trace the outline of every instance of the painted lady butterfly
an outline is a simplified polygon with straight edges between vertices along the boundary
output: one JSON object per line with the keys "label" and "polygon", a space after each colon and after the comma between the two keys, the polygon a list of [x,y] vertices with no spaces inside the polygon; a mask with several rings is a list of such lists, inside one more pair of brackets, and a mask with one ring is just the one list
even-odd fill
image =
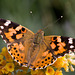
{"label": "painted lady butterfly", "polygon": [[13,59],[17,62],[22,66],[26,66],[25,67],[29,66],[29,68],[34,70],[37,69],[41,69],[45,68],[50,65],[53,64],[58,57],[63,56],[67,53],[69,53],[70,50],[74,52],[75,50],[75,39],[67,37],[57,36],[53,35],[55,36],[44,36],[44,32],[41,30],[40,30],[36,33],[34,33],[25,27],[22,26],[13,22],[8,20],[0,19],[0,34],[3,39],[5,43],[7,43],[8,52],[9,52]]}

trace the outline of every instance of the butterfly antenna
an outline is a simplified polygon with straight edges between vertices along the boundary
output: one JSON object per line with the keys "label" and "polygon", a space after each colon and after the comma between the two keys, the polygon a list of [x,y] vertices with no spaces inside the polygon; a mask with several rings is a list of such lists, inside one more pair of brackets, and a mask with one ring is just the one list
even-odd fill
{"label": "butterfly antenna", "polygon": [[[57,23],[62,17],[63,19],[63,16],[62,16],[56,20],[53,24]],[[42,30],[46,29],[49,25],[47,25],[47,26],[41,29]]]}

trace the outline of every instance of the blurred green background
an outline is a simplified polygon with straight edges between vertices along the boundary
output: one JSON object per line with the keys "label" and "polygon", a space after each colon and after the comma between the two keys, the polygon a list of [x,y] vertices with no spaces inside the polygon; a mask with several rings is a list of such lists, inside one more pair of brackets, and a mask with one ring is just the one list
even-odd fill
{"label": "blurred green background", "polygon": [[[12,21],[22,25],[33,31],[35,33],[40,29],[45,27],[48,25],[49,25],[48,28],[47,27],[44,31],[46,36],[47,35],[58,35],[71,37],[75,38],[75,0],[0,0],[0,18],[7,19],[8,19]],[[1,38],[0,36],[0,49],[5,46],[7,45],[4,42]],[[71,72],[65,73],[67,72],[63,71],[64,75],[75,75],[75,72]],[[55,23],[55,21],[61,17],[62,16],[64,17]]]}

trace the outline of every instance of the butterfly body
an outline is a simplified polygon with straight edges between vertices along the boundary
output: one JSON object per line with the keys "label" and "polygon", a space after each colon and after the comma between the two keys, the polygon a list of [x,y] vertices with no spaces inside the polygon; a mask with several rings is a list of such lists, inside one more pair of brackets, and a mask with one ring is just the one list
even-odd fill
{"label": "butterfly body", "polygon": [[69,53],[69,51],[73,51],[74,53],[75,49],[75,39],[67,37],[53,35],[49,36],[44,36],[44,31],[40,30],[36,33],[34,33],[25,27],[22,26],[13,22],[8,20],[0,19],[0,34],[3,39],[6,44],[7,42],[7,47],[8,51],[14,60],[20,64],[21,66],[25,66],[25,67],[29,66],[29,68],[34,70],[37,69],[41,69],[45,68],[50,65],[53,64],[58,57],[63,56],[67,53]]}

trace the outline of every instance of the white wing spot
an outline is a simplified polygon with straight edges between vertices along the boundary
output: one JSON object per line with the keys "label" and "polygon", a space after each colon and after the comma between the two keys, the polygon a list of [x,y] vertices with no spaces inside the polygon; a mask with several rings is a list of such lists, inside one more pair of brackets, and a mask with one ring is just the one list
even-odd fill
{"label": "white wing spot", "polygon": [[4,29],[4,27],[2,26],[0,26],[1,29]]}
{"label": "white wing spot", "polygon": [[74,48],[73,44],[72,46],[71,44],[70,48]]}
{"label": "white wing spot", "polygon": [[73,44],[73,38],[69,38],[68,41],[69,39],[69,44]]}
{"label": "white wing spot", "polygon": [[6,40],[3,41],[6,43]]}
{"label": "white wing spot", "polygon": [[6,26],[8,26],[11,22],[12,21],[8,20],[3,24]]}
{"label": "white wing spot", "polygon": [[28,67],[25,65],[21,66],[24,67]]}
{"label": "white wing spot", "polygon": [[0,36],[3,38],[3,35]]}
{"label": "white wing spot", "polygon": [[18,62],[19,64],[20,66],[20,62]]}
{"label": "white wing spot", "polygon": [[9,54],[12,54],[9,52],[8,50]]}
{"label": "white wing spot", "polygon": [[17,61],[17,60],[14,59],[14,61],[18,62]]}
{"label": "white wing spot", "polygon": [[11,44],[12,43],[8,43],[7,46],[10,46]]}

